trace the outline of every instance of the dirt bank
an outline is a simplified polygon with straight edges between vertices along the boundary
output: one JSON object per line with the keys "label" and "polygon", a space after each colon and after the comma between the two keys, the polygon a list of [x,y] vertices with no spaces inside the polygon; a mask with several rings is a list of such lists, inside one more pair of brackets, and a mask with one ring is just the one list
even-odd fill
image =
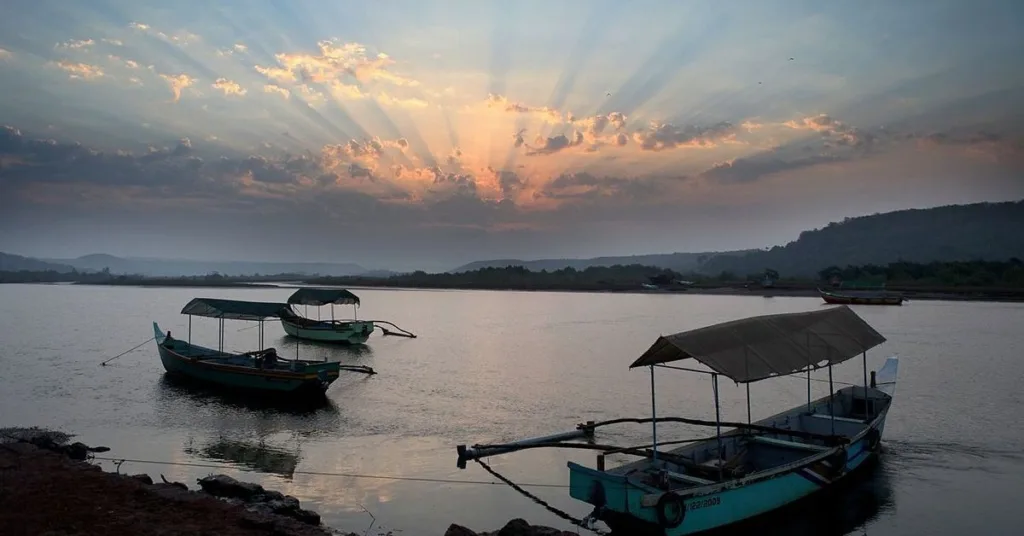
{"label": "dirt bank", "polygon": [[162,482],[158,474],[154,485],[148,475],[129,476],[105,472],[99,467],[81,460],[88,448],[79,443],[67,446],[56,443],[43,444],[43,448],[22,439],[0,441],[0,535],[97,536],[149,535],[168,536],[202,535],[241,536],[265,535],[288,536],[326,536],[334,534],[321,526],[317,515],[316,525],[272,513],[270,507],[263,505],[256,508],[237,499],[229,502],[206,493],[188,490],[184,484]]}

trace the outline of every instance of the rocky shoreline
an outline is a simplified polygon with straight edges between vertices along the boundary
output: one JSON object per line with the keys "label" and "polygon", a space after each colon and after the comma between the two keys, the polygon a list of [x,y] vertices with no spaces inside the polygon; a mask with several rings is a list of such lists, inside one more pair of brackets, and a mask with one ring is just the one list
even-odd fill
{"label": "rocky shoreline", "polygon": [[[322,526],[319,514],[303,508],[297,498],[221,474],[197,479],[199,490],[192,490],[184,483],[167,481],[163,476],[157,482],[148,474],[131,475],[107,472],[87,460],[91,453],[109,451],[107,447],[90,447],[78,442],[67,444],[68,434],[34,429],[0,429],[0,535],[119,536],[125,534],[150,534],[160,536],[208,535],[233,536],[362,536],[355,533],[344,533]],[[496,532],[477,532],[453,523],[444,536],[567,536],[576,534],[547,527],[531,525],[522,519],[514,519]]]}

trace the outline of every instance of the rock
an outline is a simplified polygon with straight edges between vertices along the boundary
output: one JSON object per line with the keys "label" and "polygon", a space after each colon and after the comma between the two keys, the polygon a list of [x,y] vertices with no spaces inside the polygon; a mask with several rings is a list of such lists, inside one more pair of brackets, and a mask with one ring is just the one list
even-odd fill
{"label": "rock", "polygon": [[510,521],[498,532],[497,536],[533,536],[532,526],[527,522],[521,518],[517,518]]}
{"label": "rock", "polygon": [[212,475],[199,479],[198,482],[203,491],[211,495],[219,497],[235,497],[250,501],[254,496],[261,495],[266,495],[264,488],[258,484],[239,481],[229,476],[221,474],[222,475]]}
{"label": "rock", "polygon": [[163,483],[168,485],[174,487],[187,491],[188,491],[188,487],[184,483],[168,481],[162,473],[161,475],[161,479]]}
{"label": "rock", "polygon": [[137,480],[145,484],[152,485],[153,481],[151,477],[147,474],[137,474],[130,477],[131,478]]}
{"label": "rock", "polygon": [[301,522],[312,525],[319,525],[321,521],[320,515],[315,511],[299,508],[292,517]]}
{"label": "rock", "polygon": [[472,530],[457,524],[451,524],[444,534],[444,536],[479,536],[476,532]]}
{"label": "rock", "polygon": [[300,509],[300,503],[298,499],[287,495],[284,499],[276,499],[263,503],[270,507],[275,513],[286,515],[290,515],[291,513]]}

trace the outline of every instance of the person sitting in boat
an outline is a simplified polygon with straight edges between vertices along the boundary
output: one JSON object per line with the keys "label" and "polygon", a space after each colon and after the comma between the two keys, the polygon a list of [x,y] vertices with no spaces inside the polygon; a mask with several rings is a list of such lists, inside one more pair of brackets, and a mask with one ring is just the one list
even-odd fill
{"label": "person sitting in boat", "polygon": [[268,348],[263,355],[262,364],[264,368],[275,368],[278,358],[275,348]]}

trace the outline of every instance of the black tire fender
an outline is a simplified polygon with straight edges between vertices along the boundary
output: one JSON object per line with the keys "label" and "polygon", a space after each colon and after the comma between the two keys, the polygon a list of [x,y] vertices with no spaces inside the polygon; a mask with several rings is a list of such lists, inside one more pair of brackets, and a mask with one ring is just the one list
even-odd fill
{"label": "black tire fender", "polygon": [[830,465],[830,478],[836,478],[840,476],[845,472],[848,459],[848,455],[845,448],[840,448],[837,452],[826,458]]}
{"label": "black tire fender", "polygon": [[675,494],[670,492],[665,492],[659,499],[656,505],[656,509],[659,525],[665,528],[674,528],[679,526],[684,521],[686,514],[686,507],[684,502]]}
{"label": "black tire fender", "polygon": [[875,428],[871,428],[867,433],[865,437],[866,445],[866,449],[870,451],[876,451],[879,447],[881,437],[881,433]]}

